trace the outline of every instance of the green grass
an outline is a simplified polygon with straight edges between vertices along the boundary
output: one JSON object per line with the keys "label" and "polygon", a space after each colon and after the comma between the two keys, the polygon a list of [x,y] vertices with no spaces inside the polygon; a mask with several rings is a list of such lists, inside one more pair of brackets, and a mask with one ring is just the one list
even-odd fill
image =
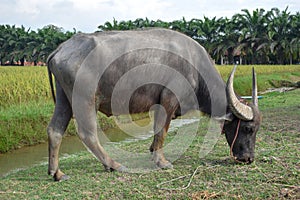
{"label": "green grass", "polygon": [[49,104],[40,103],[38,104],[34,103],[30,103],[25,105],[13,105],[7,108],[0,108],[0,152],[4,152],[21,147],[27,145],[31,145],[46,141],[47,140],[45,128],[49,121],[51,114],[53,110],[53,105]]}
{"label": "green grass", "polygon": [[[266,94],[259,102],[263,117],[263,122],[257,137],[255,162],[250,165],[235,164],[229,157],[229,148],[224,136],[220,137],[212,152],[203,158],[199,160],[199,152],[207,126],[208,119],[202,121],[197,132],[197,136],[189,148],[179,159],[175,161],[173,170],[157,170],[146,173],[107,173],[102,166],[90,153],[85,151],[72,156],[61,159],[60,168],[72,178],[68,181],[56,183],[47,174],[47,165],[43,164],[13,173],[0,179],[0,199],[207,199],[211,198],[224,199],[300,199],[300,155],[299,151],[300,139],[300,109],[299,105],[300,89],[291,92]],[[152,139],[135,142],[116,144],[120,148],[146,152]],[[169,133],[167,143],[175,136],[177,132]],[[192,180],[190,175],[195,173]],[[160,188],[170,188],[165,190]],[[190,183],[189,187],[185,187]]]}
{"label": "green grass", "polygon": [[[256,72],[257,76],[258,91],[261,92],[266,90],[269,88],[288,86],[296,85],[294,84],[300,80],[300,66],[296,65],[289,66],[283,65],[256,65],[252,66],[252,65],[246,66],[239,66],[236,72],[234,82],[234,86],[236,93],[242,96],[247,95],[251,95],[252,87],[251,83],[252,81],[252,67],[254,67]],[[216,66],[219,72],[225,81],[226,81],[229,74],[233,67],[234,66],[228,66]]]}
{"label": "green grass", "polygon": [[[50,101],[45,102],[30,102],[26,104],[14,105],[4,108],[0,108],[0,153],[2,153],[23,147],[33,145],[47,141],[47,137],[46,128],[50,120],[54,110],[54,103]],[[107,118],[104,114],[98,113],[98,120],[103,130],[114,127],[116,122],[111,118]],[[76,129],[74,123],[70,123],[66,132],[65,135],[76,135]]]}

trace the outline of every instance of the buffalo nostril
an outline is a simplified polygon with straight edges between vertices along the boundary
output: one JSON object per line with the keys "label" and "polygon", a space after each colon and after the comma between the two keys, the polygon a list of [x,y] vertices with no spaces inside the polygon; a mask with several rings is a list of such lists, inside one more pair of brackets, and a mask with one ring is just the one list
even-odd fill
{"label": "buffalo nostril", "polygon": [[239,158],[235,158],[236,161],[241,163],[250,164],[254,161],[254,157],[246,156]]}

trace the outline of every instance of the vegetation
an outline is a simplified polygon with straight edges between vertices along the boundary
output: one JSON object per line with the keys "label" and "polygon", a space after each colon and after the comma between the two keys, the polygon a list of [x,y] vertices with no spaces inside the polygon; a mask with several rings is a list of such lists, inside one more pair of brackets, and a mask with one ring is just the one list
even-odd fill
{"label": "vegetation", "polygon": [[300,13],[290,14],[287,7],[284,11],[274,8],[267,12],[263,9],[257,9],[252,12],[243,8],[242,13],[234,15],[231,19],[225,18],[215,18],[210,19],[206,17],[203,19],[193,19],[187,22],[185,18],[171,22],[155,21],[147,19],[140,19],[118,22],[114,20],[112,25],[109,21],[99,27],[100,30],[127,30],[148,27],[159,27],[168,28],[182,32],[194,39],[204,46],[213,59],[219,64],[227,63],[231,64],[238,61],[242,64],[290,64],[299,62],[299,47]]}
{"label": "vegetation", "polygon": [[[51,118],[54,106],[52,100],[46,67],[0,67],[0,149],[0,153],[6,152],[27,145],[33,145],[47,140],[47,136],[45,130]],[[259,91],[264,91],[270,87],[281,87],[281,82],[293,84],[300,80],[300,66],[255,66],[258,77],[258,85]],[[237,71],[234,86],[237,93],[241,95],[251,95],[251,66],[240,66]],[[114,120],[103,115],[99,114],[98,118],[103,129],[109,128],[115,125]],[[217,68],[224,79],[226,80],[233,66],[218,66]],[[67,135],[76,134],[75,128],[72,123],[67,132]]]}
{"label": "vegetation", "polygon": [[[274,8],[268,11],[261,9],[257,9],[252,12],[246,9],[235,15],[231,19],[225,18],[216,18],[192,19],[188,21],[184,18],[180,20],[175,20],[171,22],[165,22],[160,20],[154,21],[147,18],[143,19],[139,18],[135,20],[106,22],[98,27],[99,31],[120,30],[126,30],[149,27],[162,27],[182,32],[194,39],[205,47],[212,58],[218,64],[232,64],[238,62],[241,64],[300,64],[300,13],[291,14],[287,8],[281,12],[278,8]],[[0,25],[0,57],[2,66],[7,62],[11,65],[18,61],[20,65],[24,65],[25,60],[36,63],[39,61],[45,61],[50,52],[54,50],[59,44],[72,36],[77,30],[64,32],[63,29],[50,25],[38,30],[37,32],[25,29],[25,27],[18,28],[14,26],[4,25]]]}
{"label": "vegetation", "polygon": [[0,81],[1,85],[0,88],[0,107],[7,107],[12,105],[16,105],[25,104],[32,101],[35,102],[40,102],[47,101],[51,99],[51,94],[49,86],[48,73],[46,67],[0,67]]}
{"label": "vegetation", "polygon": [[[60,160],[61,168],[72,178],[68,181],[56,183],[47,174],[47,165],[43,163],[34,167],[12,173],[0,179],[0,199],[129,199],[243,199],[300,199],[299,181],[300,177],[299,148],[300,140],[299,129],[300,131],[299,120],[300,115],[299,108],[300,89],[286,93],[275,93],[267,94],[260,102],[260,108],[264,116],[262,126],[257,136],[256,155],[256,161],[250,165],[235,164],[229,157],[229,148],[224,136],[220,136],[214,148],[206,157],[199,159],[199,152],[207,126],[207,120],[201,120],[197,135],[194,141],[187,151],[174,163],[174,170],[158,170],[143,174],[139,173],[134,174],[128,173],[109,173],[104,171],[103,167],[89,152],[85,151]],[[125,149],[147,151],[152,139],[127,143],[113,144]],[[175,136],[176,131],[169,134],[167,143]]]}
{"label": "vegetation", "polygon": [[26,61],[32,62],[35,66],[40,62],[45,62],[48,56],[59,44],[68,39],[74,34],[76,33],[76,29],[74,32],[64,32],[63,29],[52,25],[45,26],[45,27],[36,31],[26,30],[24,26],[19,27],[7,25],[0,25],[0,44],[1,48],[0,53],[0,61],[1,65],[19,65],[24,66]]}

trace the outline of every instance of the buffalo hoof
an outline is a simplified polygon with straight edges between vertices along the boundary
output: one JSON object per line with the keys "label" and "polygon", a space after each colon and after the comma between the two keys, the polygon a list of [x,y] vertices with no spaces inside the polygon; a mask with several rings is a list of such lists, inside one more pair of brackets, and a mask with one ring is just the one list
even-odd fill
{"label": "buffalo hoof", "polygon": [[110,172],[116,171],[115,170],[115,169],[107,166],[105,165],[104,164],[105,171]]}
{"label": "buffalo hoof", "polygon": [[122,165],[123,166],[120,166],[117,170],[118,172],[125,173],[129,171],[128,168]]}
{"label": "buffalo hoof", "polygon": [[71,178],[67,175],[63,175],[59,177],[55,176],[54,177],[54,181],[61,182],[61,181],[65,181]]}
{"label": "buffalo hoof", "polygon": [[111,167],[105,166],[105,170],[108,172],[114,172],[112,171],[123,172],[121,173],[125,172],[123,173],[128,172],[128,170],[125,166],[121,165],[121,166],[116,169],[115,169]]}
{"label": "buffalo hoof", "polygon": [[53,171],[49,171],[48,174],[52,176],[54,180],[55,181],[59,182],[60,181],[64,181],[69,179],[70,177],[66,175],[58,169],[55,173]]}
{"label": "buffalo hoof", "polygon": [[164,161],[166,162],[160,162],[156,163],[157,167],[161,168],[159,169],[165,169],[163,170],[169,169],[173,169],[173,165],[168,161]]}

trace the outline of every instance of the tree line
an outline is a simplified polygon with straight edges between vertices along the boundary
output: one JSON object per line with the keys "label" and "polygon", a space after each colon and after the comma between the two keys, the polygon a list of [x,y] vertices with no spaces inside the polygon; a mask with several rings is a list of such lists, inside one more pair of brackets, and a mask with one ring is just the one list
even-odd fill
{"label": "tree line", "polygon": [[0,25],[0,47],[1,45],[0,54],[0,59],[1,65],[19,65],[24,66],[26,61],[30,62],[36,65],[40,62],[46,63],[45,62],[48,56],[58,45],[71,37],[76,31],[72,32],[68,31],[64,32],[62,28],[57,27],[53,25],[49,25],[35,31],[27,29],[23,26],[19,27],[7,25]]}
{"label": "tree line", "polygon": [[[208,18],[187,20],[184,18],[170,22],[166,22],[161,20],[152,20],[139,18],[135,20],[121,21],[106,22],[102,25],[98,26],[98,31],[124,30],[128,30],[151,27],[160,27],[175,30],[183,33],[189,36],[201,44],[208,52],[213,60],[218,64],[232,64],[238,62],[242,64],[299,64],[300,60],[300,13],[290,14],[288,7],[281,12],[277,7],[267,11],[263,9],[258,9],[251,11],[245,9],[230,18]],[[23,26],[19,28],[7,25],[0,25],[0,42],[1,48],[0,56],[1,64],[7,63],[12,64],[18,60],[22,66],[25,60],[31,61],[36,64],[39,61],[45,62],[48,55],[61,43],[69,38],[76,33],[76,30],[64,32],[63,29],[52,25],[49,25],[37,31],[26,30]]]}

